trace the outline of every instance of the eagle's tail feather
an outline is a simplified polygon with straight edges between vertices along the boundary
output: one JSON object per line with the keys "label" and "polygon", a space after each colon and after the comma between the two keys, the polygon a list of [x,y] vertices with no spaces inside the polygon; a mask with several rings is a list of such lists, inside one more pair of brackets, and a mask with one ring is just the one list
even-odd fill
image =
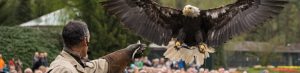
{"label": "eagle's tail feather", "polygon": [[171,60],[176,60],[180,58],[179,52],[174,48],[171,48],[167,49],[167,50],[164,54],[165,57],[170,59]]}
{"label": "eagle's tail feather", "polygon": [[181,57],[185,62],[189,64],[193,63],[194,60],[193,51],[189,49],[183,48],[182,47],[179,51],[181,55]]}
{"label": "eagle's tail feather", "polygon": [[176,61],[181,58],[180,57],[178,50],[176,50],[175,46],[174,48],[175,44],[172,44],[176,42],[174,41],[170,41],[167,47],[167,50],[164,54],[165,57],[171,59],[169,60],[174,60]]}
{"label": "eagle's tail feather", "polygon": [[181,60],[181,59],[185,61],[187,64],[191,64],[194,63],[194,60],[198,66],[200,66],[204,63],[205,55],[201,53],[196,49],[193,49],[181,48],[178,50],[177,50],[174,48],[168,48],[166,52],[164,54],[165,57],[171,59],[169,60],[177,61]]}
{"label": "eagle's tail feather", "polygon": [[195,56],[196,65],[199,66],[203,65],[204,63],[204,55],[203,54],[199,54]]}
{"label": "eagle's tail feather", "polygon": [[206,47],[201,49],[204,49],[204,53],[202,53],[198,50],[201,48],[193,46],[192,46],[188,48],[180,47],[182,48],[175,48],[175,42],[170,41],[167,47],[167,51],[164,54],[165,57],[171,59],[169,60],[177,61],[181,60],[181,59],[185,61],[188,64],[196,63],[197,66],[200,66],[204,64],[204,60],[209,57],[209,53],[213,53],[216,51],[213,48],[209,47],[208,48],[205,44]]}

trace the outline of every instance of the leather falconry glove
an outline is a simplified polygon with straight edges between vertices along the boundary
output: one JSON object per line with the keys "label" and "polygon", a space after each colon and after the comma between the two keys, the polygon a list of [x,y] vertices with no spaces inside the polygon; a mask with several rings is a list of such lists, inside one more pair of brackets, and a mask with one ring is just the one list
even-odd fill
{"label": "leather falconry glove", "polygon": [[123,73],[124,69],[125,71],[126,66],[128,66],[133,60],[135,58],[141,57],[146,46],[145,44],[138,43],[136,44],[132,44],[127,47],[127,48],[116,51],[107,55],[101,58],[105,59],[108,63],[108,73]]}

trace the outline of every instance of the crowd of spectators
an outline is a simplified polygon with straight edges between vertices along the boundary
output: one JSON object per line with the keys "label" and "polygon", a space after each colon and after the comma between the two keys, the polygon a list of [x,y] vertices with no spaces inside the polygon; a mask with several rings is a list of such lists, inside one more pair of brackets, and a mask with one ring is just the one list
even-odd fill
{"label": "crowd of spectators", "polygon": [[22,65],[22,61],[18,58],[14,59],[16,58],[12,58],[7,62],[5,62],[4,58],[3,58],[1,53],[0,55],[0,73],[45,73],[47,69],[48,65],[47,54],[46,52],[36,52],[33,57],[33,59],[32,64],[33,64],[31,68],[25,68],[23,72],[22,67],[23,67]]}
{"label": "crowd of spectators", "polygon": [[[136,59],[129,65],[125,71],[125,73],[247,73],[247,71],[236,71],[238,70],[234,68],[230,69],[221,68],[213,70],[205,69],[206,68],[201,68],[193,64],[185,65],[187,64],[183,61],[173,61],[163,58],[157,58],[150,60],[149,61],[148,57],[141,57],[143,58]],[[48,62],[47,57],[47,53],[43,52],[36,52],[33,57],[32,66],[31,68],[24,68],[24,70],[22,70],[22,63],[20,59],[11,58],[13,59],[11,59],[7,62],[4,61],[1,54],[0,55],[0,73],[44,73],[46,72],[49,65]],[[261,73],[269,73],[268,71],[264,71]]]}
{"label": "crowd of spectators", "polygon": [[246,71],[244,72],[238,72],[237,69],[230,69],[226,70],[225,68],[220,68],[216,70],[211,70],[199,67],[194,64],[186,65],[184,61],[172,61],[164,58],[160,58],[152,59],[152,61],[150,61],[147,57],[143,57],[139,59],[135,59],[135,61],[131,64],[130,65],[125,71],[127,73],[247,73]]}

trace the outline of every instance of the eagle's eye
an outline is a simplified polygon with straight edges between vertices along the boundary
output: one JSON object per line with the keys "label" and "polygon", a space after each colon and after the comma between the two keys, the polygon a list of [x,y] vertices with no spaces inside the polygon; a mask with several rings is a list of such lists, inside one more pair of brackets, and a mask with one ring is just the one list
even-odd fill
{"label": "eagle's eye", "polygon": [[192,9],[192,7],[187,8],[190,9]]}

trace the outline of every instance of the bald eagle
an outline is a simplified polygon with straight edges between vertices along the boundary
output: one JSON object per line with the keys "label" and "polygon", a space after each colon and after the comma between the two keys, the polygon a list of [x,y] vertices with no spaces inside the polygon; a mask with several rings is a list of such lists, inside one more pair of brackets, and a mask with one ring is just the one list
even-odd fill
{"label": "bald eagle", "polygon": [[148,40],[152,42],[160,45],[162,44],[167,45],[167,50],[164,54],[164,56],[173,60],[178,60],[183,59],[188,63],[192,63],[195,59],[197,65],[202,65],[205,58],[209,57],[209,53],[213,53],[214,51],[213,47],[217,47],[233,37],[238,35],[244,32],[249,31],[253,29],[257,26],[262,24],[269,19],[279,14],[284,7],[284,5],[289,2],[285,0],[238,0],[234,3],[224,6],[217,8],[202,10],[196,7],[191,5],[187,5],[182,9],[178,9],[167,7],[160,5],[153,0],[109,0],[101,2],[103,7],[109,14],[113,15],[120,20],[122,24],[137,34]]}

